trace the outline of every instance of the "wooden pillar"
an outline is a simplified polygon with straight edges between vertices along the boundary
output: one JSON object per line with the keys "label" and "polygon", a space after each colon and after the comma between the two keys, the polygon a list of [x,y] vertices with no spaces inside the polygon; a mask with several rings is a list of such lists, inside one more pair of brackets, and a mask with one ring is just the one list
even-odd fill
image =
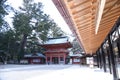
{"label": "wooden pillar", "polygon": [[100,50],[99,49],[99,53],[100,65],[100,69],[102,69],[102,59]]}
{"label": "wooden pillar", "polygon": [[50,56],[50,64],[52,64],[52,56]]}
{"label": "wooden pillar", "polygon": [[112,67],[113,76],[114,80],[118,80],[118,79],[117,66],[116,65],[115,56],[113,50],[111,39],[111,37],[112,36],[108,35],[108,41],[110,53],[110,56]]}
{"label": "wooden pillar", "polygon": [[103,61],[102,59],[103,63],[103,67],[105,73],[107,71],[106,68],[106,57],[103,47],[101,49],[102,53],[102,57]]}
{"label": "wooden pillar", "polygon": [[64,65],[66,60],[65,59],[65,57],[66,59],[65,53],[63,59],[64,57]]}
{"label": "wooden pillar", "polygon": [[97,59],[97,67],[99,68],[100,67],[99,62],[100,62],[99,59],[99,55],[97,51],[96,53],[97,57],[96,55]]}
{"label": "wooden pillar", "polygon": [[46,64],[48,64],[48,57],[46,55]]}
{"label": "wooden pillar", "polygon": [[60,56],[58,56],[58,64],[60,64]]}
{"label": "wooden pillar", "polygon": [[108,63],[110,74],[112,74],[111,66],[111,62],[109,50],[107,47],[107,53],[108,59]]}
{"label": "wooden pillar", "polygon": [[99,69],[101,65],[101,63],[100,54],[98,50],[98,54],[99,62]]}

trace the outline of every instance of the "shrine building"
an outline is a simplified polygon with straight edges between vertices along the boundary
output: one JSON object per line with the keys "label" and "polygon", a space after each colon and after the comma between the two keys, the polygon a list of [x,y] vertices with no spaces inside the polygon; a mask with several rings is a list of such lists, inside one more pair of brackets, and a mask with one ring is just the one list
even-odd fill
{"label": "shrine building", "polygon": [[27,64],[44,64],[45,62],[45,56],[41,53],[40,52],[38,53],[28,54],[24,55],[24,59],[20,61],[22,62],[20,63]]}
{"label": "shrine building", "polygon": [[57,38],[49,38],[48,41],[47,40],[44,44],[40,45],[47,50],[44,52],[44,53],[46,57],[46,63],[49,64],[66,64],[68,62],[67,58],[69,53],[68,48],[71,48],[72,46],[70,42],[68,41],[68,37],[61,37]]}

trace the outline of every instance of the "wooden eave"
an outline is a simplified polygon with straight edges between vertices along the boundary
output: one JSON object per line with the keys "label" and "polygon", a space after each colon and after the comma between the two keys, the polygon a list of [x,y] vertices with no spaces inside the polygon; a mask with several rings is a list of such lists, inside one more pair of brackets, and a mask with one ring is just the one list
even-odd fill
{"label": "wooden eave", "polygon": [[101,11],[102,14],[100,18],[101,18],[100,20],[99,27],[96,35],[96,32],[95,34],[96,26],[96,22],[98,19],[97,18],[99,14],[98,13],[100,9],[100,7],[99,5],[101,0],[53,0],[54,3],[57,8],[61,14],[72,31],[76,36],[78,39],[80,44],[87,54],[90,54],[95,53],[100,46],[113,26],[117,19],[120,15],[120,0],[106,0],[105,3],[104,7],[103,12]]}

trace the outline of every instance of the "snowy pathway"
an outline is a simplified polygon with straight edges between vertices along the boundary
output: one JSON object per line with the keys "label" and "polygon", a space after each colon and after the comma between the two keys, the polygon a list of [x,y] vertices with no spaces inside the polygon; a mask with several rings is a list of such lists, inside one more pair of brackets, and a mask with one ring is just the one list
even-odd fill
{"label": "snowy pathway", "polygon": [[12,65],[8,66],[10,65],[6,65],[4,66],[0,66],[0,80],[113,80],[112,75],[108,73],[110,72],[105,73],[101,70],[97,68],[91,68],[83,66],[75,65]]}

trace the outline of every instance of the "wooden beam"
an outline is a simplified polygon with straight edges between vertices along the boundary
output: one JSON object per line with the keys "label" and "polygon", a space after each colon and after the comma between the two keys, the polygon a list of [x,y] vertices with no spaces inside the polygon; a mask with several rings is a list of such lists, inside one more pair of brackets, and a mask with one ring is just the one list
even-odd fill
{"label": "wooden beam", "polygon": [[81,0],[77,2],[79,3],[75,5],[70,7],[71,9],[75,9],[74,8],[79,6],[80,5],[85,3],[89,1],[87,0]]}
{"label": "wooden beam", "polygon": [[118,13],[120,13],[120,6],[112,10],[103,16],[103,18],[108,17],[112,15],[114,15]]}
{"label": "wooden beam", "polygon": [[111,6],[107,9],[109,10],[105,10],[107,11],[103,14],[103,16],[107,13],[118,3],[119,3],[120,0],[117,0],[113,5],[109,5]]}
{"label": "wooden beam", "polygon": [[95,33],[97,34],[99,27],[100,22],[102,17],[103,12],[106,0],[100,0],[99,4],[98,7],[99,5],[96,18],[95,26],[96,25]]}
{"label": "wooden beam", "polygon": [[85,15],[89,13],[91,13],[91,9],[89,8],[87,8],[83,10],[75,13],[73,15],[77,16],[80,15],[82,16]]}
{"label": "wooden beam", "polygon": [[84,23],[91,20],[91,18],[86,18],[86,19],[80,21],[80,20],[75,21],[76,23],[80,23],[78,22],[83,23]]}
{"label": "wooden beam", "polygon": [[[76,10],[72,13],[73,15],[80,12],[85,9],[90,9],[91,4],[90,6],[91,2],[91,1],[87,0],[89,1],[85,3],[80,5],[77,7],[71,10]],[[80,6],[80,7],[79,8],[79,6]]]}

